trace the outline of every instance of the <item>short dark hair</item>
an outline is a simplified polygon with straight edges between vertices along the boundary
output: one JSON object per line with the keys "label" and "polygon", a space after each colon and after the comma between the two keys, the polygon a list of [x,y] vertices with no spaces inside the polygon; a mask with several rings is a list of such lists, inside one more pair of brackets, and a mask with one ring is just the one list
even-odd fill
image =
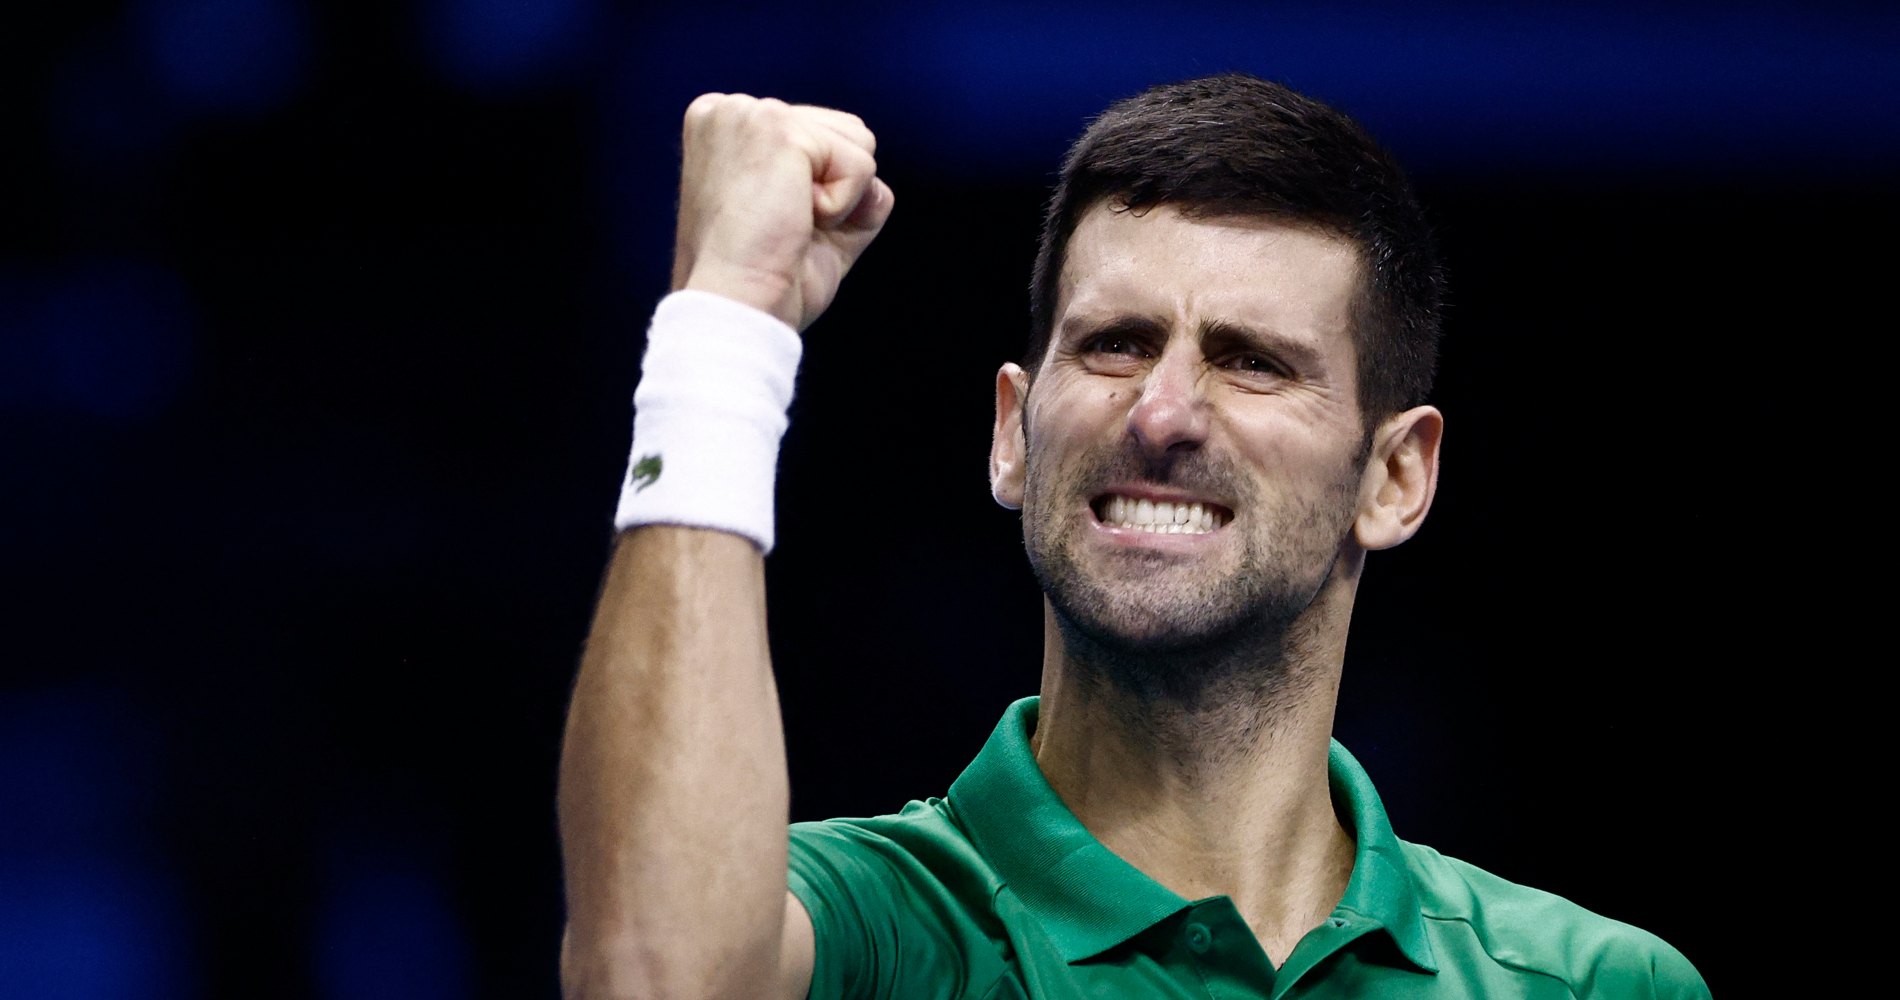
{"label": "short dark hair", "polygon": [[1035,372],[1053,335],[1057,292],[1067,246],[1082,216],[1099,203],[1137,212],[1166,203],[1194,216],[1259,215],[1310,225],[1354,243],[1364,270],[1351,318],[1362,416],[1378,419],[1426,401],[1436,363],[1444,280],[1431,228],[1396,160],[1347,114],[1276,83],[1243,73],[1229,73],[1162,85],[1117,102],[1093,120],[1068,152],[1047,207],[1031,289],[1032,329],[1024,367]]}

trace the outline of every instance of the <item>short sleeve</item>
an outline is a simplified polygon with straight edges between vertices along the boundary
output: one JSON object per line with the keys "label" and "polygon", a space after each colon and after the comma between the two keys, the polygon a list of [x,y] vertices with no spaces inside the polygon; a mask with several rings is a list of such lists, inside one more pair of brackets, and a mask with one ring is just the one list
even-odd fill
{"label": "short sleeve", "polygon": [[872,1000],[876,998],[957,998],[980,995],[994,985],[1002,970],[994,948],[980,933],[954,889],[900,842],[846,821],[793,824],[790,831],[789,888],[810,915],[814,934],[814,964],[810,1000]]}
{"label": "short sleeve", "polygon": [[1628,927],[1628,933],[1613,947],[1605,948],[1581,995],[1593,998],[1654,998],[1658,1000],[1711,1000],[1710,990],[1700,973],[1680,951],[1653,934]]}

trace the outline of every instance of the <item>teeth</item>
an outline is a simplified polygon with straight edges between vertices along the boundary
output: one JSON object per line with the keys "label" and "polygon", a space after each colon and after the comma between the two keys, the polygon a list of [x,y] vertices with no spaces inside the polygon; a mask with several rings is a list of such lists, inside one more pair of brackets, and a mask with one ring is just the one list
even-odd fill
{"label": "teeth", "polygon": [[1115,495],[1104,502],[1102,521],[1126,529],[1142,531],[1147,533],[1194,534],[1210,532],[1224,525],[1228,519],[1202,503],[1157,502]]}

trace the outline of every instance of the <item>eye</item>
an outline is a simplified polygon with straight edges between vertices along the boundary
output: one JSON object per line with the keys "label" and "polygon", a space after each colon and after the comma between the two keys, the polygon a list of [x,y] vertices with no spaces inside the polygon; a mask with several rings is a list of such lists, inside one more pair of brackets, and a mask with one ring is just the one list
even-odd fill
{"label": "eye", "polygon": [[1261,354],[1243,353],[1233,355],[1219,362],[1219,366],[1231,370],[1252,374],[1276,377],[1286,377],[1287,371],[1272,358]]}
{"label": "eye", "polygon": [[1127,355],[1143,355],[1147,353],[1140,343],[1133,337],[1127,334],[1110,332],[1097,335],[1084,342],[1082,348],[1084,352]]}

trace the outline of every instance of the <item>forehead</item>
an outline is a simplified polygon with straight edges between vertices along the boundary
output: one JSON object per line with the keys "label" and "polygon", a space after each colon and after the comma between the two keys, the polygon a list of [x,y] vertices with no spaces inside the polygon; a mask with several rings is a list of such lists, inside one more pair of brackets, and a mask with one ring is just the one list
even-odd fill
{"label": "forehead", "polygon": [[1081,218],[1067,248],[1059,282],[1055,316],[1057,335],[1069,324],[1132,314],[1163,321],[1172,328],[1189,329],[1211,320],[1244,326],[1303,343],[1322,354],[1351,363],[1350,314],[1362,267],[1351,242],[1308,225],[1260,216],[1192,216],[1166,203],[1136,214],[1099,204]]}

